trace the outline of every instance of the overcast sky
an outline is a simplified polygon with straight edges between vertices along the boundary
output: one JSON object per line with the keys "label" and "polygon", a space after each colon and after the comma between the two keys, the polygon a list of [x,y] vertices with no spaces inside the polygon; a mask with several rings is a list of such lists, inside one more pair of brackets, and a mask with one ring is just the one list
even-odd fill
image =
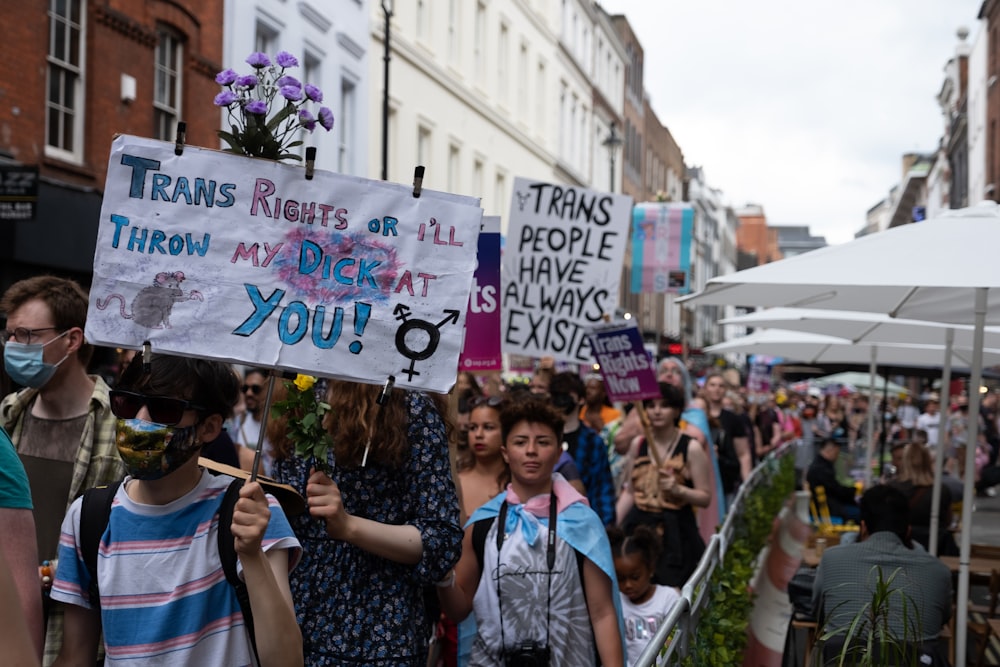
{"label": "overcast sky", "polygon": [[844,0],[828,3],[798,0],[598,0],[609,14],[625,13],[645,52],[644,84],[660,121],[668,127],[683,151],[686,165],[703,166],[709,184],[723,191],[728,204],[738,207],[750,202],[761,204],[771,225],[805,225],[832,244],[847,241],[864,225],[866,211],[885,197],[901,179],[903,152],[934,152],[945,125],[935,97],[942,85],[944,65],[955,52],[957,27],[968,26],[971,45],[980,29],[976,17],[983,0]]}

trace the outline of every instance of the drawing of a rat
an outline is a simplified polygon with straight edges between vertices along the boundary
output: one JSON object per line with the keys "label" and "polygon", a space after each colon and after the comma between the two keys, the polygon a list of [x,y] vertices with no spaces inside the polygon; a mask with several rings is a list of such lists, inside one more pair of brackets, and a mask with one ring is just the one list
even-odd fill
{"label": "drawing of a rat", "polygon": [[186,294],[180,289],[180,285],[185,279],[185,274],[179,270],[173,273],[163,272],[157,274],[152,285],[144,288],[132,299],[131,313],[126,312],[125,296],[118,294],[111,294],[103,302],[99,297],[96,303],[98,310],[105,310],[115,298],[119,300],[121,317],[125,319],[131,319],[141,326],[151,329],[171,328],[169,320],[173,305],[178,302],[196,299],[200,301],[204,300],[200,292],[193,290]]}

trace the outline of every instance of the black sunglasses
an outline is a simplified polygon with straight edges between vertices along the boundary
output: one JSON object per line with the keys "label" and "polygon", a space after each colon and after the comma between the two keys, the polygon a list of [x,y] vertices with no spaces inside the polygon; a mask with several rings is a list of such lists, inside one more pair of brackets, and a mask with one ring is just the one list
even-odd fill
{"label": "black sunglasses", "polygon": [[469,401],[470,409],[485,406],[493,408],[496,408],[502,405],[505,399],[501,396],[490,396],[480,395],[482,396],[477,396]]}
{"label": "black sunglasses", "polygon": [[251,394],[256,395],[260,393],[262,389],[262,385],[256,385],[244,384],[241,389],[243,393],[247,393],[249,391]]}
{"label": "black sunglasses", "polygon": [[204,407],[183,399],[161,396],[152,396],[124,390],[110,390],[111,410],[116,417],[123,419],[134,419],[143,406],[147,408],[151,421],[165,425],[174,425],[182,421],[185,411],[189,410],[204,411]]}

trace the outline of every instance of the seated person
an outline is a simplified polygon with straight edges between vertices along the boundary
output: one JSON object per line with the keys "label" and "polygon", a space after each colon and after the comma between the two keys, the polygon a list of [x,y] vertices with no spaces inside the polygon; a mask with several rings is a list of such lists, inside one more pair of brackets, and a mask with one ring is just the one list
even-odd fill
{"label": "seated person", "polygon": [[840,454],[840,446],[833,438],[827,438],[821,444],[814,459],[807,472],[806,478],[816,503],[816,489],[820,486],[824,488],[828,507],[832,517],[838,517],[844,520],[858,520],[859,513],[855,498],[856,492],[854,486],[843,485],[837,479],[835,464]]}
{"label": "seated person", "polygon": [[[947,664],[946,649],[938,639],[940,631],[952,614],[952,577],[947,566],[920,546],[910,542],[909,507],[905,494],[892,486],[879,485],[866,492],[861,500],[860,542],[830,547],[825,551],[817,570],[813,591],[813,605],[820,616],[820,636],[833,634],[823,648],[824,661],[842,654],[848,631],[852,633],[851,647],[862,648],[871,634],[886,626],[895,642],[920,649],[920,664]],[[881,580],[890,590],[881,604],[875,599],[877,584]],[[870,618],[877,616],[873,628]],[[851,628],[858,619],[858,627]]]}

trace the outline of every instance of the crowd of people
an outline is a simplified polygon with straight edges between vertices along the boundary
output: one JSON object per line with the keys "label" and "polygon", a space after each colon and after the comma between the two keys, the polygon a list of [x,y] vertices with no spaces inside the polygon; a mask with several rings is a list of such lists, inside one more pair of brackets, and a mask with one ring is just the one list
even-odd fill
{"label": "crowd of people", "polygon": [[[865,518],[838,462],[841,450],[855,451],[865,439],[861,400],[787,392],[749,396],[737,376],[711,370],[696,382],[683,360],[666,357],[657,364],[659,396],[636,405],[611,405],[601,377],[541,364],[527,382],[513,384],[460,372],[450,397],[329,379],[312,388],[330,408],[322,426],[333,444],[324,455],[304,455],[288,438],[288,415],[268,415],[267,404],[284,400],[289,388],[269,370],[153,353],[125,356],[113,381],[87,371],[94,350],[86,341],[87,294],[73,281],[43,275],[16,283],[1,298],[5,371],[15,387],[0,403],[0,593],[19,613],[0,629],[26,656],[24,664],[92,665],[100,658],[107,664],[412,665],[443,665],[632,664],[673,606],[742,483],[760,458],[794,440],[799,478],[825,488],[831,511],[846,519]],[[947,432],[954,476],[961,476],[962,420],[936,420],[933,399],[920,410],[906,399],[889,407],[895,485],[908,499],[911,522],[929,521],[928,448]],[[977,470],[985,494],[996,468],[996,396],[983,400],[984,462]],[[266,476],[251,483],[207,471],[205,459]],[[300,513],[268,491],[276,485],[295,490],[306,505]],[[941,516],[948,522],[951,496],[943,495]]]}

